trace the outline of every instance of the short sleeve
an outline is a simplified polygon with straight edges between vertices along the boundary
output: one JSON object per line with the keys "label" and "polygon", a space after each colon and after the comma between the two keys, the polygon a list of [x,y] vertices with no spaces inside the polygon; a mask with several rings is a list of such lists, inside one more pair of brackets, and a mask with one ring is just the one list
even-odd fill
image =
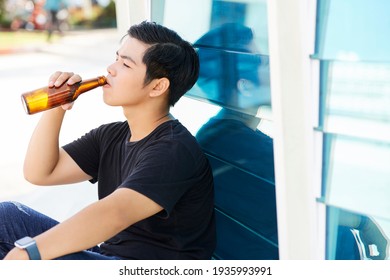
{"label": "short sleeve", "polygon": [[97,140],[96,142],[97,137],[98,129],[94,129],[84,135],[76,140],[61,147],[66,151],[79,166],[84,172],[93,177],[90,181],[94,184],[97,180],[98,167],[99,157],[99,146]]}

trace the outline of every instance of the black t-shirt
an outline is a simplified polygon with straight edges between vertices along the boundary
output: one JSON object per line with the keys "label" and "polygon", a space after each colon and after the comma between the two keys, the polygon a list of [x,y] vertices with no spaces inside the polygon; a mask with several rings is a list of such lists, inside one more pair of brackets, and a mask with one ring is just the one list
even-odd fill
{"label": "black t-shirt", "polygon": [[106,197],[118,188],[130,188],[150,198],[165,209],[156,214],[133,225],[101,244],[101,251],[105,254],[118,256],[127,259],[210,259],[215,247],[214,193],[212,172],[207,159],[195,139],[179,121],[174,120],[163,123],[144,139],[136,142],[129,142],[130,132],[127,122],[117,122],[103,125],[91,131],[77,140],[63,147],[68,154],[73,158],[83,171],[93,177],[91,183],[98,182],[98,191],[99,199]]}

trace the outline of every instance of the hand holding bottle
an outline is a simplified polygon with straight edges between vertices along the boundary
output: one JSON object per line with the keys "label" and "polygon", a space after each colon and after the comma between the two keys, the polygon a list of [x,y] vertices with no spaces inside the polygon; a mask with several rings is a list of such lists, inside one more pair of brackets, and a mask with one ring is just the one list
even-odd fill
{"label": "hand holding bottle", "polygon": [[80,76],[71,72],[56,72],[50,77],[48,86],[29,92],[22,94],[22,101],[26,111],[29,114],[34,114],[40,112],[60,106],[65,110],[71,109],[73,102],[77,99],[79,95],[95,88],[106,84],[106,79],[103,75],[96,78],[82,81]]}
{"label": "hand holding bottle", "polygon": [[[62,72],[58,71],[51,75],[50,79],[49,77],[49,81],[48,88],[57,87],[57,88],[66,82],[67,85],[72,85],[81,81],[82,80],[81,76],[72,72]],[[65,110],[69,110],[73,107],[74,101],[70,102],[60,106]]]}

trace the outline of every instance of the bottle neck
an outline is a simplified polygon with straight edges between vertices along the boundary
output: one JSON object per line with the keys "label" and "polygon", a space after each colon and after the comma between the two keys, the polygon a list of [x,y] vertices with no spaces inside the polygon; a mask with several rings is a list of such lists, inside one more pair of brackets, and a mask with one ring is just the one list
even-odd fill
{"label": "bottle neck", "polygon": [[79,83],[78,87],[75,92],[76,95],[79,95],[85,92],[106,84],[107,83],[106,79],[107,78],[103,76],[99,76],[99,77],[91,79],[84,80]]}

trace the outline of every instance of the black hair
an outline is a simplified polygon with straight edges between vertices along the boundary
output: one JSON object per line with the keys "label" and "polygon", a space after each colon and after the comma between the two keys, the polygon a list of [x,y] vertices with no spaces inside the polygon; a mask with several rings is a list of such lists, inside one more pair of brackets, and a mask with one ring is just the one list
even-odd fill
{"label": "black hair", "polygon": [[143,58],[143,62],[146,66],[146,75],[144,83],[147,84],[156,79],[165,77],[170,81],[169,94],[169,105],[173,106],[187,91],[191,89],[198,79],[199,71],[199,61],[198,54],[190,43],[184,40],[174,31],[154,22],[143,21],[139,24],[131,26],[127,33],[131,37],[151,46],[146,51]]}

